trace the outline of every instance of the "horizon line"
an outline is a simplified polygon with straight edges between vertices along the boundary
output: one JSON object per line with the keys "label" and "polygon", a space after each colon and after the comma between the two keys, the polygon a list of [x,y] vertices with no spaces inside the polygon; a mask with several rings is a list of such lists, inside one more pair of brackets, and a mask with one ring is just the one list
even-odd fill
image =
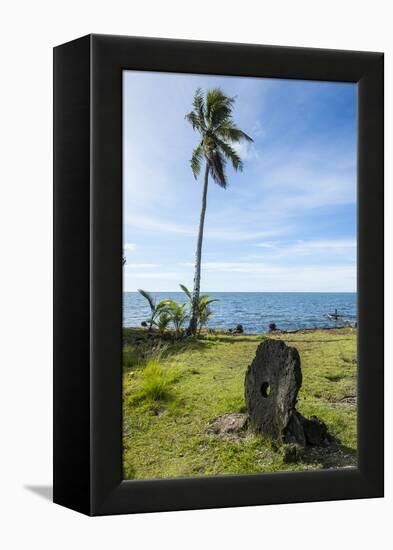
{"label": "horizon line", "polygon": [[[283,293],[293,294],[291,293],[303,294],[301,293],[308,294],[313,293],[318,294],[322,293],[337,294],[347,294],[351,293],[353,294],[357,294],[357,290],[349,291],[240,291],[236,290],[232,291],[202,290],[200,292],[201,294],[210,292],[211,293],[264,293],[268,294]],[[150,290],[147,292],[174,293],[184,293],[180,290]],[[123,290],[123,293],[138,293],[138,290]]]}

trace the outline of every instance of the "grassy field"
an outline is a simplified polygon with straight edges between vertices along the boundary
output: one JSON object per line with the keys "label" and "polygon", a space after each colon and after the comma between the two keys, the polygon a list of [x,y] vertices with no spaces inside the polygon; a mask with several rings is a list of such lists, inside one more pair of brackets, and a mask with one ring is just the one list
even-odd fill
{"label": "grassy field", "polygon": [[139,479],[267,472],[350,466],[356,465],[356,329],[343,329],[306,331],[289,334],[278,334],[271,337],[283,339],[288,345],[298,348],[301,358],[303,382],[299,395],[297,408],[305,416],[316,415],[326,423],[339,444],[326,448],[311,448],[297,463],[288,463],[285,458],[285,447],[260,436],[248,434],[242,437],[207,434],[208,423],[224,413],[245,412],[244,393],[244,375],[263,337],[259,335],[206,335],[192,341],[173,343],[148,338],[147,331],[140,329],[124,329],[123,382],[123,447],[125,479]]}

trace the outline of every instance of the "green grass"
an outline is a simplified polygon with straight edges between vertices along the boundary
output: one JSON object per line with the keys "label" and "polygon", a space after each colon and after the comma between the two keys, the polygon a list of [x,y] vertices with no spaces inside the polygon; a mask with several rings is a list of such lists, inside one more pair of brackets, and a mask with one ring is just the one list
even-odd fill
{"label": "green grass", "polygon": [[124,478],[129,479],[147,479],[171,477],[270,472],[350,465],[354,465],[356,449],[356,331],[349,329],[310,331],[274,336],[297,348],[301,356],[303,380],[297,406],[300,412],[307,417],[315,415],[322,419],[339,442],[338,450],[313,450],[297,463],[285,463],[283,447],[262,437],[250,434],[243,437],[226,437],[207,434],[207,424],[221,414],[245,411],[244,394],[244,375],[263,336],[213,334],[185,342],[172,343],[170,339],[165,342],[156,341],[141,329],[125,329],[123,361],[123,436]]}
{"label": "green grass", "polygon": [[177,374],[175,370],[166,368],[157,358],[152,358],[147,361],[139,377],[140,391],[135,393],[134,401],[144,401],[152,403],[168,400],[171,396],[170,391],[170,387],[177,378]]}

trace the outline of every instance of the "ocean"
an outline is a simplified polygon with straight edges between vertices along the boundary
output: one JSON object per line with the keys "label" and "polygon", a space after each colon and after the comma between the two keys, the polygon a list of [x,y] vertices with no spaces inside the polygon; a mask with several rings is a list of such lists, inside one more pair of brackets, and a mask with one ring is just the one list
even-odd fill
{"label": "ocean", "polygon": [[[279,292],[275,293],[255,292],[206,292],[210,297],[219,300],[211,304],[212,314],[207,327],[225,329],[235,328],[237,324],[242,324],[245,332],[250,333],[266,333],[270,323],[275,323],[278,329],[285,330],[295,330],[301,328],[316,328],[342,326],[347,320],[351,323],[356,322],[357,310],[357,293],[287,293]],[[141,322],[148,319],[150,310],[147,302],[138,292],[123,292],[123,327],[140,326]],[[152,292],[158,302],[163,299],[171,298],[179,302],[187,302],[186,298],[183,292]],[[327,318],[326,314],[334,312],[336,308],[340,317],[338,321]]]}

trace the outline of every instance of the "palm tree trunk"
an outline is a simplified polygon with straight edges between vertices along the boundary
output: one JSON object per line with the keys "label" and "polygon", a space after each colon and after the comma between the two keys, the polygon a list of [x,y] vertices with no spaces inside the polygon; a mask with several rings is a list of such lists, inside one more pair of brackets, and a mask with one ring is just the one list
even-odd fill
{"label": "palm tree trunk", "polygon": [[192,301],[192,309],[190,321],[187,333],[190,334],[196,334],[197,329],[198,317],[201,270],[201,262],[202,248],[204,225],[207,201],[208,180],[209,170],[208,164],[206,163],[203,192],[198,235],[195,262],[195,268],[194,283]]}

